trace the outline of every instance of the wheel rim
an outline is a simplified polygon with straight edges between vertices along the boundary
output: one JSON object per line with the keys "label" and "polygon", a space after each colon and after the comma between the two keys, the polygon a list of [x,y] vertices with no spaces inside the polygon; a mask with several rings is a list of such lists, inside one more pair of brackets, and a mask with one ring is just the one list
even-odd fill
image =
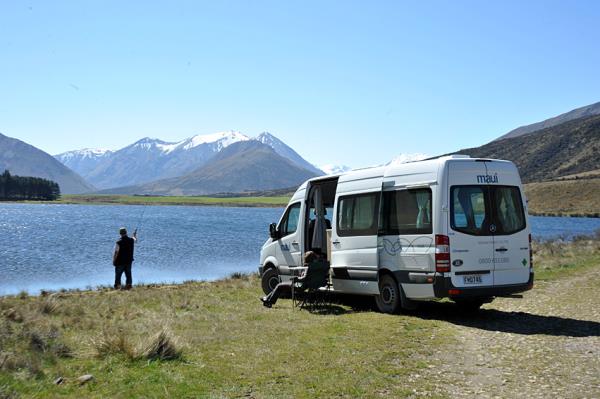
{"label": "wheel rim", "polygon": [[278,277],[276,276],[272,276],[268,281],[268,285],[270,289],[270,290],[274,290],[277,285],[278,285],[279,281]]}
{"label": "wheel rim", "polygon": [[396,294],[394,288],[389,285],[386,285],[382,287],[381,294],[382,301],[387,305],[393,304],[395,300]]}

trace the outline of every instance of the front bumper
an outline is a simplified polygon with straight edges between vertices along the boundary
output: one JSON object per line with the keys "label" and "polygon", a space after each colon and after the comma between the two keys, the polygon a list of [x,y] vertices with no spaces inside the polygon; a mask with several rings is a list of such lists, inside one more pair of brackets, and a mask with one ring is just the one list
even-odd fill
{"label": "front bumper", "polygon": [[443,298],[447,297],[452,299],[471,298],[481,297],[481,298],[501,296],[505,296],[522,292],[533,289],[534,273],[532,272],[527,283],[521,284],[481,287],[456,287],[453,285],[450,277],[436,276],[433,286],[435,297],[439,298]]}
{"label": "front bumper", "polygon": [[259,265],[258,270],[259,276],[262,276],[263,272],[263,268],[264,269],[262,265]]}

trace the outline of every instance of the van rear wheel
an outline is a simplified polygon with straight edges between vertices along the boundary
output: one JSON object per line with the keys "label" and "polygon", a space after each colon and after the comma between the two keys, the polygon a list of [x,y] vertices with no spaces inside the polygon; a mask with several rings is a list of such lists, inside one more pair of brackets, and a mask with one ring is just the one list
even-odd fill
{"label": "van rear wheel", "polygon": [[280,281],[279,276],[275,268],[269,268],[263,272],[261,279],[261,284],[263,292],[267,295],[272,292]]}
{"label": "van rear wheel", "polygon": [[379,288],[380,294],[375,297],[375,300],[378,310],[383,313],[393,314],[399,312],[401,301],[401,296],[400,289],[395,279],[391,275],[385,274],[379,279]]}

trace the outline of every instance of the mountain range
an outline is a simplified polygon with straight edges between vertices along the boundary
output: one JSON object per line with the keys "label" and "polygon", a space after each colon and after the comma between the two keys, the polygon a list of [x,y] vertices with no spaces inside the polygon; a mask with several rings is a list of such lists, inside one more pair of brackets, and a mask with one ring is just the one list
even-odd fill
{"label": "mountain range", "polygon": [[9,170],[11,174],[22,176],[33,176],[48,179],[58,183],[62,193],[71,194],[75,194],[93,191],[96,189],[89,184],[80,176],[48,154],[20,140],[0,134],[0,171]]}
{"label": "mountain range", "polygon": [[[84,149],[66,152],[53,157],[19,140],[0,135],[0,170],[9,169],[12,174],[43,177],[58,182],[63,193],[103,192],[110,193],[184,195],[224,194],[289,188],[312,176],[345,172],[351,169],[347,166],[331,164],[318,168],[307,161],[291,148],[270,133],[265,132],[253,138],[236,131],[227,131],[205,135],[196,135],[177,142],[168,142],[158,139],[144,138],[119,150]],[[461,150],[454,153],[465,153],[475,157],[509,159],[517,164],[524,182],[534,182],[581,177],[589,179],[600,174],[600,162],[597,156],[600,151],[600,103],[588,105],[538,123],[518,128],[483,146]],[[427,157],[425,154],[401,154],[387,164],[410,162]]]}
{"label": "mountain range", "polygon": [[302,168],[290,159],[280,155],[271,147],[257,140],[244,140],[230,145],[218,153],[206,164],[180,177],[159,180],[141,185],[116,188],[105,190],[106,193],[125,194],[182,195],[200,195],[220,193],[232,193],[248,191],[257,191],[296,186],[305,180],[316,175],[313,171]]}
{"label": "mountain range", "polygon": [[228,131],[205,135],[197,135],[178,142],[166,142],[158,139],[144,138],[117,151],[92,150],[88,149],[71,151],[56,155],[57,159],[81,175],[88,181],[100,189],[135,186],[163,179],[183,176],[194,171],[209,162],[214,156],[227,147],[235,143],[247,141],[255,141],[269,146],[279,155],[288,159],[297,166],[311,172],[315,175],[321,175],[323,172],[305,160],[291,148],[270,133],[264,132],[253,139],[236,131]]}

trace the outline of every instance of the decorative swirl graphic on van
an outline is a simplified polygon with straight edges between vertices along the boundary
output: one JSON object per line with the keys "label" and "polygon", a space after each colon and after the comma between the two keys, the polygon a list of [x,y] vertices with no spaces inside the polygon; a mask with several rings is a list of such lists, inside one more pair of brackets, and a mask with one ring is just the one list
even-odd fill
{"label": "decorative swirl graphic on van", "polygon": [[428,249],[432,247],[433,243],[433,238],[426,236],[421,236],[411,240],[413,241],[403,238],[398,238],[394,241],[384,238],[382,241],[384,250],[387,254],[391,256],[395,256],[399,253],[408,251],[417,247],[423,249]]}

